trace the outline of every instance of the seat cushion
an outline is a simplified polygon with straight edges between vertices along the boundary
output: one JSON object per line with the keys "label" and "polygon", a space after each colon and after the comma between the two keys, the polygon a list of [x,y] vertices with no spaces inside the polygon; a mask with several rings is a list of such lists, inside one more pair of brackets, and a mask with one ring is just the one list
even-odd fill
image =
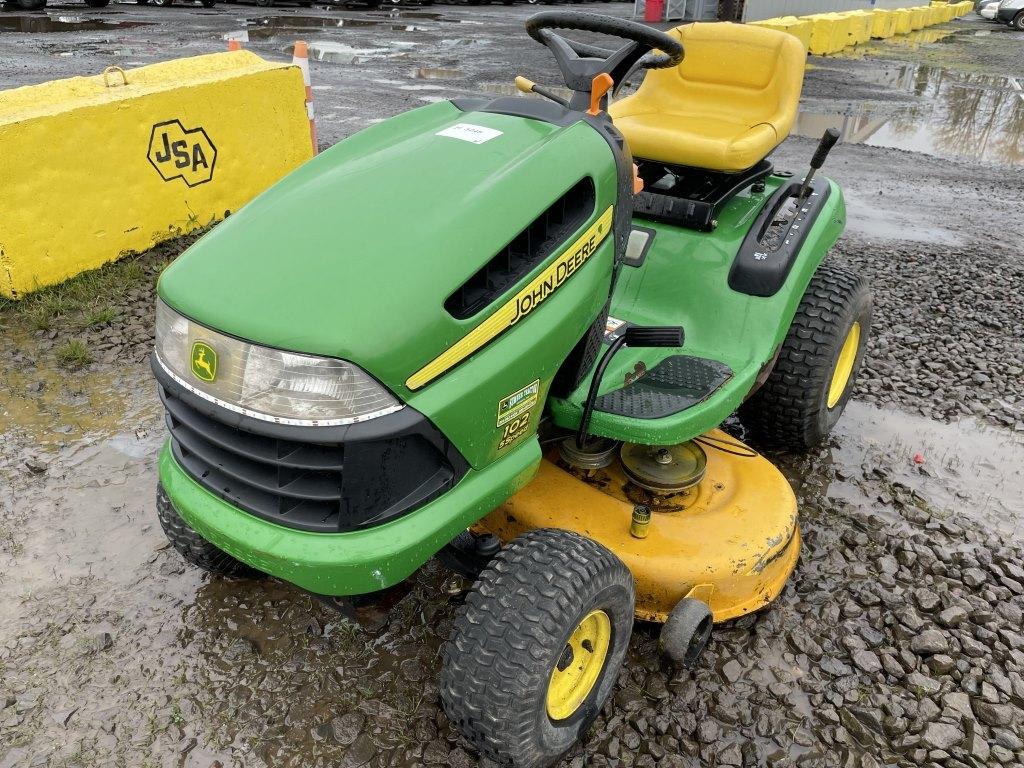
{"label": "seat cushion", "polygon": [[742,171],[759,162],[779,143],[774,127],[766,123],[753,126],[707,117],[651,113],[615,119],[615,124],[626,137],[634,157],[673,164],[727,172]]}
{"label": "seat cushion", "polygon": [[787,136],[796,117],[806,57],[802,44],[791,35],[767,28],[729,23],[694,23],[668,31],[685,45],[685,58],[677,67],[649,71],[637,92],[613,104],[608,111],[636,157],[673,164],[726,172],[740,172],[759,162]]}

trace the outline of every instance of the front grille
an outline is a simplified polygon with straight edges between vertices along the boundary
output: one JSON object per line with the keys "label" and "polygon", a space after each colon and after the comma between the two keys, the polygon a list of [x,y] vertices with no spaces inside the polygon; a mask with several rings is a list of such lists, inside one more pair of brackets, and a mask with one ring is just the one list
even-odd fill
{"label": "front grille", "polygon": [[459,476],[443,453],[421,433],[400,434],[363,442],[343,443],[315,443],[287,440],[239,429],[200,412],[165,386],[160,387],[175,460],[201,486],[233,505],[262,518],[297,529],[322,532],[350,531],[377,525],[418,508],[453,487]]}

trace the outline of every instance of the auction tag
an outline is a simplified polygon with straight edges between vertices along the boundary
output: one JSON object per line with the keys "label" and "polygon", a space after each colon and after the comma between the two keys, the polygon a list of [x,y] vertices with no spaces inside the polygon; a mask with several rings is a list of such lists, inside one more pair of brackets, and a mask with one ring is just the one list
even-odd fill
{"label": "auction tag", "polygon": [[459,139],[465,141],[476,144],[482,144],[503,134],[501,131],[473,124],[463,123],[459,123],[436,133],[435,135]]}

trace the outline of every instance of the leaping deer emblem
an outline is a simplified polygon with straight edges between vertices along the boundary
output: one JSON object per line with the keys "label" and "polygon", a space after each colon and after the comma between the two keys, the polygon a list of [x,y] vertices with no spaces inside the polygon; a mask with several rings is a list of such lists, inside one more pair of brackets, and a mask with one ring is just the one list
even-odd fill
{"label": "leaping deer emblem", "polygon": [[[209,346],[198,341],[193,347],[192,362],[193,373],[199,378],[205,381],[214,381],[216,374],[216,364],[217,366],[216,354]],[[207,355],[208,351],[213,359],[208,359]]]}

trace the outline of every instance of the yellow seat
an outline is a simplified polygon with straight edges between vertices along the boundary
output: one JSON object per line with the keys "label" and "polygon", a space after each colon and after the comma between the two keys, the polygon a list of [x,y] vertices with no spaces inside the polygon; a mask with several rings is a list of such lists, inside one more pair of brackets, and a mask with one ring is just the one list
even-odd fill
{"label": "yellow seat", "polygon": [[695,23],[677,27],[667,32],[682,41],[686,58],[676,67],[649,71],[637,92],[613,104],[609,111],[617,128],[624,134],[634,157],[672,164],[726,172],[744,171],[766,157],[788,135],[797,113],[806,57],[802,43],[791,35],[762,27],[728,23]]}

